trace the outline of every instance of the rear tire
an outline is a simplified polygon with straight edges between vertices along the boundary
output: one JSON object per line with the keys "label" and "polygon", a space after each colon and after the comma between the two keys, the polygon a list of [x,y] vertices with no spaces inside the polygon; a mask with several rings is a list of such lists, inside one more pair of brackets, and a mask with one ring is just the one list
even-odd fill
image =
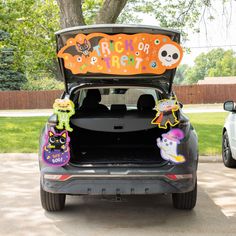
{"label": "rear tire", "polygon": [[173,193],[172,196],[172,200],[174,208],[179,209],[190,210],[194,208],[196,204],[197,198],[197,181],[196,181],[194,189],[192,191],[184,193]]}
{"label": "rear tire", "polygon": [[42,207],[47,211],[53,212],[54,211],[60,211],[64,208],[65,204],[66,195],[64,194],[57,194],[48,192],[43,190],[43,189],[40,183],[40,194]]}
{"label": "rear tire", "polygon": [[223,162],[226,167],[232,168],[236,167],[236,160],[233,159],[230,147],[228,135],[226,130],[223,135],[222,142],[222,154]]}

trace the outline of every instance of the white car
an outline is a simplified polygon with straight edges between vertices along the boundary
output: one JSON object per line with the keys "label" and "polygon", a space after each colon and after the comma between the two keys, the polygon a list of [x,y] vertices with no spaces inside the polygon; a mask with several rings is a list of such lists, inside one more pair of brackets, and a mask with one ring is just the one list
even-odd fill
{"label": "white car", "polygon": [[226,101],[224,104],[224,110],[228,111],[230,112],[225,121],[224,128],[223,127],[222,146],[222,154],[224,165],[227,167],[232,168],[236,167],[236,110],[235,103],[232,101]]}

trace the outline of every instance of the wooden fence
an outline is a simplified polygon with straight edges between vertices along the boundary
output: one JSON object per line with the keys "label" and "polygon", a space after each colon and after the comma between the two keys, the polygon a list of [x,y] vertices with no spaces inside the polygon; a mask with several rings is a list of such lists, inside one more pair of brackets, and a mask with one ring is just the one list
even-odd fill
{"label": "wooden fence", "polygon": [[210,103],[208,104],[217,103],[222,103],[227,100],[231,100],[236,101],[236,84],[230,84],[224,85],[220,84],[222,85],[198,85],[174,86],[174,91],[175,91],[179,101],[180,101],[184,104],[205,104]]}
{"label": "wooden fence", "polygon": [[0,110],[15,109],[45,109],[52,108],[53,103],[56,97],[57,99],[62,93],[62,91],[58,90],[52,90],[50,91],[4,91],[0,92]]}
{"label": "wooden fence", "polygon": [[[230,85],[204,85],[174,86],[174,91],[175,91],[179,101],[180,101],[184,104],[192,104],[215,103],[222,103],[227,100],[232,100],[236,101],[236,84]],[[53,90],[49,91],[6,91],[0,92],[0,110],[15,109],[45,109],[52,108],[53,101],[57,98],[61,96],[62,91],[58,90]]]}

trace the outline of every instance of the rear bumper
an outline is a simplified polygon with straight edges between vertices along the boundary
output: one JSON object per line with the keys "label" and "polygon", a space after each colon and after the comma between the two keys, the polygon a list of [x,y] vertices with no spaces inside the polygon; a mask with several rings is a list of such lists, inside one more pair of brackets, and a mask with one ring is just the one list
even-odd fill
{"label": "rear bumper", "polygon": [[48,192],[69,194],[76,195],[84,194],[99,195],[111,195],[120,194],[124,195],[137,194],[150,194],[173,193],[187,192],[192,190],[194,188],[196,177],[196,170],[190,173],[178,174],[174,168],[167,171],[159,171],[143,169],[144,170],[139,169],[133,172],[131,171],[126,172],[121,170],[119,172],[102,174],[97,170],[95,174],[93,170],[88,170],[85,172],[80,172],[74,173],[74,171],[58,171],[50,172],[41,170],[41,181],[43,189]]}

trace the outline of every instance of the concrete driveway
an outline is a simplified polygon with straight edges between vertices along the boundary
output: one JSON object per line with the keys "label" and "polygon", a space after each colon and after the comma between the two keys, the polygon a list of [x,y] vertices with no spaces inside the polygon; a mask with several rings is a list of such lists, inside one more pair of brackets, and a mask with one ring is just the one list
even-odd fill
{"label": "concrete driveway", "polygon": [[68,196],[65,211],[58,213],[47,213],[41,208],[39,196],[39,172],[36,160],[21,161],[13,160],[0,163],[0,235],[44,236],[49,235],[51,236],[56,235],[106,236],[125,235],[131,236],[146,235],[173,235],[177,236],[206,235],[218,235],[231,236],[236,235],[236,169],[228,169],[224,167],[222,163],[200,163],[199,168],[198,179],[199,183],[198,202],[196,208],[192,211],[183,211],[173,209],[171,203],[171,197],[163,195],[157,196],[140,196],[126,197],[120,202],[115,201],[112,197],[105,199],[98,197],[88,197]]}
{"label": "concrete driveway", "polygon": [[[0,110],[0,117],[31,117],[46,116],[50,116],[53,112],[53,110],[51,109],[29,109],[27,110]],[[184,113],[196,113],[215,112],[225,112],[223,109],[223,104],[191,104],[189,105],[184,105],[183,110]],[[136,109],[136,107],[133,107],[133,109]]]}

